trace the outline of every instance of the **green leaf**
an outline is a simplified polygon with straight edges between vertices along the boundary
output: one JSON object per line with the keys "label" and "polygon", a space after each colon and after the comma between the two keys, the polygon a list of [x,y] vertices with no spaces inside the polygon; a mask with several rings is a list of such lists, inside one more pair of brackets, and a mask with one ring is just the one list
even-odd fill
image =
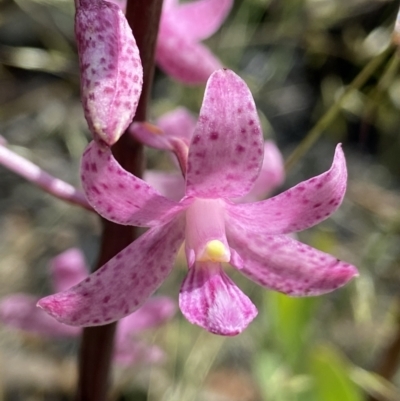
{"label": "green leaf", "polygon": [[277,345],[281,350],[284,355],[287,362],[295,369],[302,362],[301,357],[309,346],[311,323],[311,318],[318,302],[318,298],[292,298],[276,292],[269,292],[266,297],[268,312],[268,316],[272,327],[272,334],[276,341]]}
{"label": "green leaf", "polygon": [[318,346],[310,353],[311,372],[315,380],[315,387],[319,401],[361,401],[364,399],[361,391],[350,378],[350,367],[343,357],[334,348],[327,346]]}

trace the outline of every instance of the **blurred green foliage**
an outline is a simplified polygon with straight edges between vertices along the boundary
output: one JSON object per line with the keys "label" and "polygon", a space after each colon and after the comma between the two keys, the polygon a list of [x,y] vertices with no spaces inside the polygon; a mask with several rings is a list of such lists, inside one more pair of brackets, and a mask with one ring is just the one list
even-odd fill
{"label": "blurred green foliage", "polygon": [[348,401],[361,401],[363,398],[361,391],[353,382],[349,376],[349,369],[345,361],[341,358],[339,353],[334,348],[318,346],[314,349],[310,358],[312,375],[314,379],[318,399],[329,401],[335,401],[339,400]]}
{"label": "blurred green foliage", "polygon": [[[400,83],[398,54],[389,46],[398,2],[378,0],[237,0],[228,21],[207,43],[226,65],[244,78],[253,91],[266,136],[275,139],[287,157],[314,131],[316,142],[299,156],[288,175],[286,187],[324,171],[331,163],[335,142],[343,141],[349,167],[349,188],[344,204],[331,219],[300,235],[300,240],[345,259],[359,267],[360,277],[343,289],[319,298],[296,299],[263,290],[235,275],[235,280],[259,307],[259,316],[246,332],[235,338],[219,338],[193,327],[180,316],[148,338],[166,349],[167,357],[164,365],[144,368],[116,369],[113,399],[160,401],[323,401],[400,400],[399,350],[393,349],[400,332],[400,232],[399,228],[400,138]],[[78,186],[79,158],[89,136],[80,105],[78,67],[73,34],[73,3],[65,0],[0,0],[0,134],[7,138],[10,147],[55,175]],[[47,260],[69,246],[81,246],[91,261],[95,259],[100,228],[97,220],[76,208],[61,203],[2,169],[0,176],[0,296],[20,290],[45,295],[49,288],[46,273]],[[0,331],[0,400],[71,400],[76,374],[74,361],[77,345],[37,338],[2,327]],[[188,88],[174,82],[157,70],[151,109],[152,119],[181,104],[198,113],[204,88]],[[181,262],[160,291],[176,298],[185,268]],[[148,151],[148,164],[153,168],[171,168],[168,158],[156,151]],[[386,364],[392,364],[391,371],[379,370]]]}

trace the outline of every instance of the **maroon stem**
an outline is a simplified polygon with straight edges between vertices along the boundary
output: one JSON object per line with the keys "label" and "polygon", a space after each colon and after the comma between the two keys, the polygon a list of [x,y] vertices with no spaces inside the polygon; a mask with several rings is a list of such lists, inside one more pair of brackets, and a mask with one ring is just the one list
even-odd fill
{"label": "maroon stem", "polygon": [[[106,401],[110,377],[110,369],[113,350],[113,342],[116,326],[116,322],[109,325],[85,328],[83,332],[80,353],[79,378],[76,401]],[[150,95],[154,71],[154,55],[162,4],[162,0],[128,0],[126,17],[131,27],[138,45],[143,66],[143,89],[134,120],[139,121],[146,121],[147,106]],[[95,270],[100,267],[140,235],[138,230],[128,226],[122,226],[103,220],[103,230],[100,254]],[[123,168],[141,178],[144,164],[143,146],[127,135],[123,135],[113,149],[114,155]]]}

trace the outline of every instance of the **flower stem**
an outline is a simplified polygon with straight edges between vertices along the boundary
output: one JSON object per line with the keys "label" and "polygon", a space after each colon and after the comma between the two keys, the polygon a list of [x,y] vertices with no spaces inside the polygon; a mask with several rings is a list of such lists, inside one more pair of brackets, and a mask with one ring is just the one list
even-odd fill
{"label": "flower stem", "polygon": [[392,46],[390,46],[378,56],[372,59],[354,79],[339,98],[318,121],[292,153],[289,156],[285,164],[286,171],[290,170],[312,146],[318,139],[321,135],[333,121],[340,111],[343,104],[354,91],[360,89],[376,71],[394,50]]}
{"label": "flower stem", "polygon": [[[109,374],[113,349],[113,340],[116,327],[116,322],[109,325],[85,328],[83,334],[80,353],[79,378],[76,401],[106,401],[109,382]],[[162,4],[162,0],[128,0],[126,16],[138,45],[143,66],[143,89],[134,120],[139,121],[146,121],[147,106],[150,95],[154,71],[154,55]],[[125,247],[133,240],[139,236],[138,230],[129,226],[122,226],[103,220],[103,231],[101,248],[96,270]],[[144,158],[142,145],[134,140],[130,135],[123,135],[113,148],[114,155],[123,168],[141,178],[143,172]]]}

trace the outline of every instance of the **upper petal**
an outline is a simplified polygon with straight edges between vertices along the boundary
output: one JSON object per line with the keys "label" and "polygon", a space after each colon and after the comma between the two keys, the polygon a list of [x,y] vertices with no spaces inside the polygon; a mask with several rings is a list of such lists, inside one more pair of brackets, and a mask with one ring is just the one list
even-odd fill
{"label": "upper petal", "polygon": [[269,140],[264,142],[264,158],[260,173],[253,186],[253,187],[249,193],[243,197],[236,200],[234,200],[241,203],[254,202],[265,199],[267,195],[284,182],[285,174],[284,161],[282,155],[274,142]]}
{"label": "upper petal", "polygon": [[215,334],[231,336],[236,335],[243,331],[254,318],[257,314],[257,310],[250,300],[223,271],[219,263],[197,262],[189,271],[182,285],[179,297],[179,305],[182,312],[189,321]]}
{"label": "upper petal", "polygon": [[80,66],[81,82],[81,95],[86,120],[95,139],[100,139],[109,145],[114,144],[125,131],[133,119],[138,103],[142,88],[142,67],[138,49],[130,27],[120,8],[115,4],[103,0],[93,4],[85,0],[84,5],[78,6],[75,18],[75,32],[77,40]]}
{"label": "upper petal", "polygon": [[84,279],[88,276],[89,272],[84,256],[81,250],[77,248],[70,248],[57,256],[50,261],[50,270],[53,283],[53,287],[56,292],[60,292],[66,290]]}
{"label": "upper petal", "polygon": [[173,78],[185,84],[197,85],[205,83],[214,70],[216,70],[222,66],[220,62],[207,47],[200,43],[196,43],[186,36],[174,29],[173,22],[168,19],[163,17],[160,24],[159,32],[156,49],[156,59],[157,63],[162,70]]}
{"label": "upper petal", "polygon": [[40,309],[35,306],[39,298],[24,294],[13,294],[3,298],[0,302],[0,320],[7,325],[28,332],[48,336],[77,336],[81,332],[79,328],[65,325],[59,322]]}
{"label": "upper petal", "polygon": [[148,184],[122,168],[113,156],[109,148],[101,149],[96,142],[91,142],[82,156],[81,173],[82,184],[88,200],[94,209],[102,216],[107,219],[122,225],[151,226],[162,224],[171,219],[186,207],[186,203],[177,203],[162,196]]}
{"label": "upper petal", "polygon": [[131,124],[129,131],[135,138],[147,146],[152,147],[157,149],[174,151],[176,139],[180,139],[188,146],[196,124],[196,119],[185,107],[179,107],[161,116],[157,121],[157,126],[155,126],[146,122],[135,122]]}
{"label": "upper petal", "polygon": [[266,234],[282,234],[304,230],[324,220],[338,209],[344,197],[347,184],[347,172],[345,159],[340,143],[336,149],[335,155],[332,166],[327,172],[303,182],[276,196],[261,202],[236,205],[231,204],[227,205],[227,219],[241,224],[243,229]]}
{"label": "upper petal", "polygon": [[233,198],[242,196],[250,191],[259,173],[262,164],[263,146],[263,141],[261,129],[255,105],[249,89],[244,81],[230,70],[217,70],[210,78],[207,84],[198,122],[189,148],[186,194],[198,197],[209,198]]}
{"label": "upper petal", "polygon": [[42,308],[59,321],[74,326],[94,326],[101,325],[115,321],[136,311],[162,283],[171,271],[176,254],[184,238],[184,218],[180,216],[164,226],[152,228],[123,250],[98,270],[82,282],[68,290],[42,299],[38,302],[38,306]]}
{"label": "upper petal", "polygon": [[305,296],[318,295],[332,291],[347,283],[352,278],[358,274],[355,267],[336,258],[297,241],[285,235],[264,235],[252,232],[244,233],[241,226],[229,226],[227,233],[229,244],[237,252],[232,252],[231,264],[239,268],[241,273],[262,286],[293,296]]}
{"label": "upper petal", "polygon": [[199,0],[181,4],[177,7],[170,11],[176,23],[178,29],[186,35],[190,36],[194,40],[200,40],[208,38],[218,30],[226,18],[231,9],[233,4],[233,0]]}

